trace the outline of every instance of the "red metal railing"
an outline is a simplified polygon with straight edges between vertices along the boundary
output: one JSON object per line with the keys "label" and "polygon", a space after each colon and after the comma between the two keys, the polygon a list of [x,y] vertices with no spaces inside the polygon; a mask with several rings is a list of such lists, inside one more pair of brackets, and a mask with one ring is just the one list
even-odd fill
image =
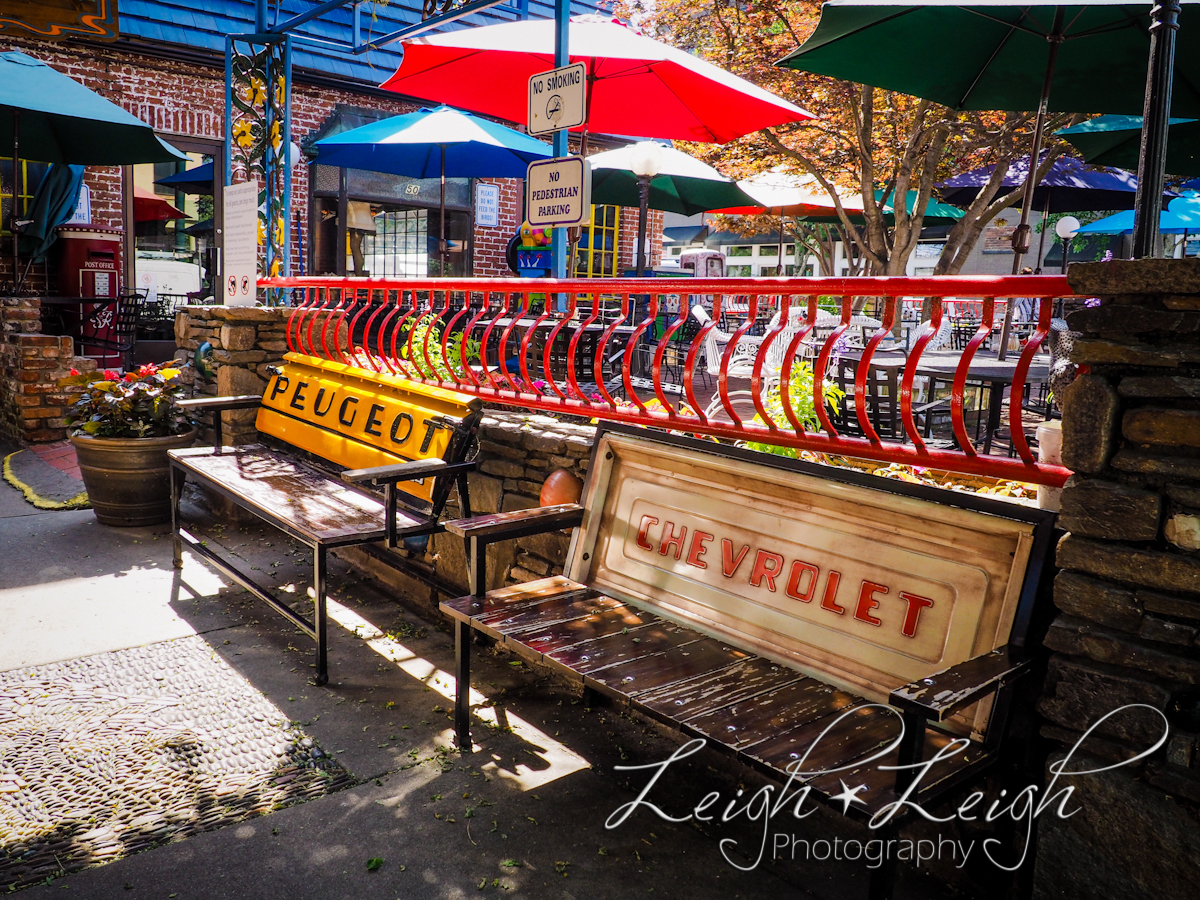
{"label": "red metal railing", "polygon": [[[287,324],[287,346],[295,351],[466,392],[505,405],[672,429],[690,433],[1058,486],[1071,474],[1060,466],[1038,464],[1028,442],[1021,402],[1033,363],[1049,331],[1054,299],[1073,295],[1062,276],[1015,277],[672,279],[607,279],[603,280],[294,278],[264,279],[260,286],[292,289],[294,309]],[[970,437],[967,416],[968,386],[1005,384],[1011,378],[1007,423],[1014,457],[983,455]],[[840,340],[854,324],[855,299],[872,298],[881,323],[854,354],[854,377],[840,425],[862,432],[860,437],[838,432],[823,391],[832,361],[845,356]],[[994,355],[979,352],[1001,318],[1004,299],[1036,297],[1036,321],[1008,374],[978,374]],[[956,449],[931,446],[918,423],[920,390],[939,380],[949,386],[948,412]],[[894,372],[902,431],[881,438],[878,397],[869,395],[872,373],[889,355]],[[956,361],[926,351],[956,307],[975,312],[976,330]],[[929,318],[915,327],[905,362],[878,350],[913,297],[928,300]],[[811,404],[793,395],[793,378],[801,365],[814,367]],[[736,304],[746,319],[715,343],[724,309]],[[691,309],[700,304],[709,314],[680,342]],[[711,396],[699,384],[712,369],[716,386]],[[719,363],[701,359],[716,347]],[[817,303],[837,308],[833,320]],[[763,335],[750,337],[751,329],[765,324]]]}

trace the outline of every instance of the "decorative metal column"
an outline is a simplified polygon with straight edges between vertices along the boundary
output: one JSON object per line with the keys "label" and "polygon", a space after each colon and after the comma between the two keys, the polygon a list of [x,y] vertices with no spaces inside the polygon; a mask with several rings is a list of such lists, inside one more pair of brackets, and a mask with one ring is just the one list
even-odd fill
{"label": "decorative metal column", "polygon": [[[259,184],[259,217],[260,274],[270,277],[290,275],[290,224],[291,167],[288,160],[291,129],[291,39],[289,35],[240,35],[227,38],[226,81],[227,118],[225,180],[227,185],[252,181]],[[268,302],[282,302],[282,296],[273,291],[268,293]]]}
{"label": "decorative metal column", "polygon": [[1158,0],[1150,13],[1150,47],[1139,160],[1132,256],[1138,258],[1161,256],[1162,250],[1159,229],[1173,83],[1176,34],[1181,6],[1179,0]]}

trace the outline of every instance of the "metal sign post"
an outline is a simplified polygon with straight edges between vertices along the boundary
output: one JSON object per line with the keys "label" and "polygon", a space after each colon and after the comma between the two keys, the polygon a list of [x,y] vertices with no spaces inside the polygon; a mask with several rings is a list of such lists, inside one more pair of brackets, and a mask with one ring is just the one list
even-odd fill
{"label": "metal sign post", "polygon": [[[569,38],[570,0],[555,0],[555,68],[566,68],[569,64]],[[555,277],[561,279],[567,276],[567,243],[565,231],[557,227],[553,232],[551,245]],[[569,155],[568,130],[559,130],[554,132],[552,148],[554,156],[561,158]],[[565,304],[565,298],[559,297],[559,305]]]}

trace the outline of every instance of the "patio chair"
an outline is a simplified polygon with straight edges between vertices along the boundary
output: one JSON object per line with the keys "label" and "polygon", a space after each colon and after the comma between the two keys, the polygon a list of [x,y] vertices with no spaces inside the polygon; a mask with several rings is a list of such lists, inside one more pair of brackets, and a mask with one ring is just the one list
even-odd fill
{"label": "patio chair", "polygon": [[87,349],[104,351],[105,355],[120,355],[123,369],[132,366],[132,350],[136,343],[138,323],[144,314],[145,299],[139,292],[120,296],[117,302],[109,328],[101,335],[90,335],[77,338],[77,342]]}

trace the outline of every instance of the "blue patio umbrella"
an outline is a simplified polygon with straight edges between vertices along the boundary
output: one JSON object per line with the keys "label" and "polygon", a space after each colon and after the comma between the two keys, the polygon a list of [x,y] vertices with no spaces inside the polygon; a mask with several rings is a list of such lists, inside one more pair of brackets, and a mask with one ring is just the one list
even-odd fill
{"label": "blue patio umbrella", "polygon": [[214,195],[214,165],[211,161],[196,167],[156,180],[154,184],[171,187],[186,194],[203,195]]}
{"label": "blue patio umbrella", "polygon": [[445,269],[445,177],[524,177],[529,162],[553,156],[549,146],[527,135],[447,106],[440,106],[382,120],[317,141],[318,164],[361,169],[419,178],[441,178],[439,254]]}
{"label": "blue patio umbrella", "polygon": [[[1160,232],[1166,234],[1200,233],[1200,192],[1190,191],[1170,201],[1160,216]],[[1093,234],[1118,235],[1133,233],[1134,223],[1134,210],[1126,210],[1080,227],[1076,233],[1080,235]]]}

